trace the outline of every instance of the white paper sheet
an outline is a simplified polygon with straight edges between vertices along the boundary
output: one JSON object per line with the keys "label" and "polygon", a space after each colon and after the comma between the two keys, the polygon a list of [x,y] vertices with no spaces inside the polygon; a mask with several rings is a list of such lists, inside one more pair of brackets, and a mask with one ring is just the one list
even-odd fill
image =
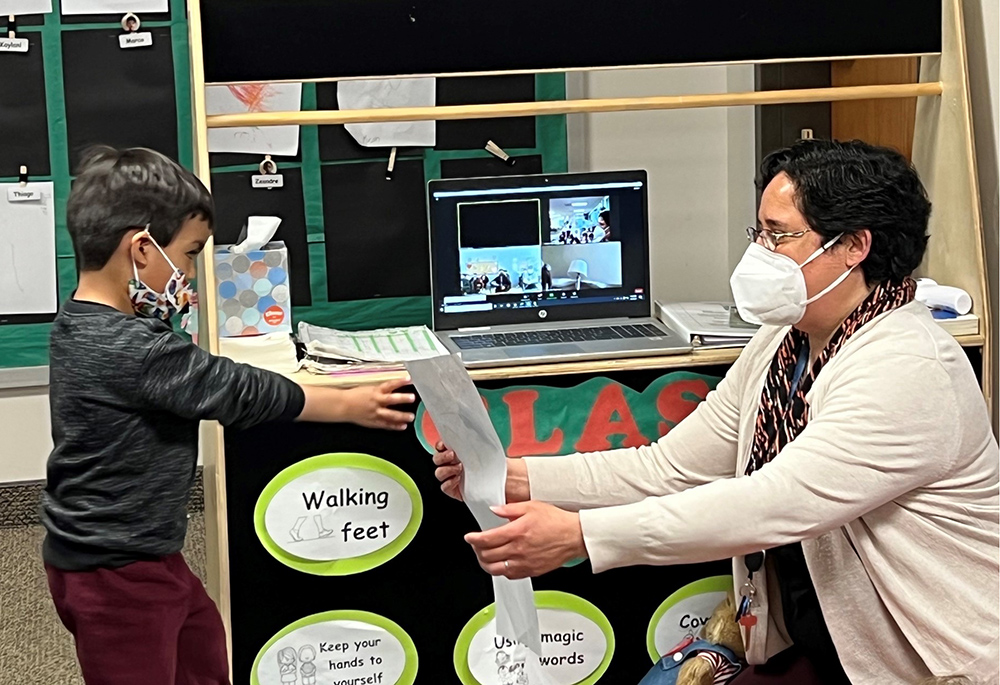
{"label": "white paper sheet", "polygon": [[[464,468],[464,500],[483,530],[499,527],[508,521],[493,513],[489,507],[505,504],[506,459],[505,452],[474,385],[458,356],[445,355],[426,359],[407,362],[406,368],[443,441],[461,457]],[[510,580],[504,577],[492,577],[497,607],[497,634],[521,643],[538,655],[541,650],[538,618],[530,579]]]}
{"label": "white paper sheet", "polygon": [[51,0],[0,0],[0,17],[6,18],[7,15],[43,14],[52,12],[52,5]]}
{"label": "white paper sheet", "polygon": [[[256,112],[301,111],[302,83],[286,84],[255,84],[211,86],[206,87],[206,107],[208,115]],[[299,127],[294,125],[282,126],[214,128],[208,131],[209,151],[222,152],[292,156],[298,152]]]}
{"label": "white paper sheet", "polygon": [[[341,110],[433,106],[436,102],[436,78],[413,78],[409,79],[392,79],[345,81],[338,83],[338,105]],[[433,147],[436,143],[436,127],[434,121],[346,124],[345,128],[360,145],[367,147]]]}
{"label": "white paper sheet", "polygon": [[[23,187],[16,183],[0,184],[0,314],[44,314],[57,312],[58,307],[56,271],[55,216],[53,205],[53,184],[49,182],[30,183]],[[39,199],[31,201],[11,201],[11,191],[40,191]]]}
{"label": "white paper sheet", "polygon": [[113,14],[122,15],[131,12],[140,16],[144,13],[163,13],[169,11],[169,0],[61,0],[62,15],[101,14]]}
{"label": "white paper sheet", "polygon": [[300,340],[306,345],[307,353],[319,357],[349,361],[397,363],[447,354],[447,350],[426,326],[382,329],[350,332],[316,326],[300,321],[298,329]]}

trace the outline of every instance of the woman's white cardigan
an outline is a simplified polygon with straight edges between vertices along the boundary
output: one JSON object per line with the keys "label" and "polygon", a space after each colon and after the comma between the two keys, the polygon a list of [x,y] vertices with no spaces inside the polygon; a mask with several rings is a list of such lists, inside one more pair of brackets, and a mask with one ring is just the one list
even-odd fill
{"label": "woman's white cardigan", "polygon": [[[526,458],[531,497],[580,512],[585,543],[595,572],[634,564],[681,564],[733,557],[735,588],[747,577],[742,555],[800,541],[831,636],[848,676],[855,685],[912,684],[929,675],[966,674],[997,683],[1000,565],[998,527],[998,448],[978,382],[962,348],[935,323],[922,303],[912,303],[882,316],[858,331],[823,369],[809,393],[810,419],[805,430],[768,465],[744,478],[764,378],[787,328],[764,327],[754,338],[715,391],[687,418],[652,446],[581,455]],[[760,664],[789,645],[772,570],[756,575],[758,619],[748,646],[748,661]]]}

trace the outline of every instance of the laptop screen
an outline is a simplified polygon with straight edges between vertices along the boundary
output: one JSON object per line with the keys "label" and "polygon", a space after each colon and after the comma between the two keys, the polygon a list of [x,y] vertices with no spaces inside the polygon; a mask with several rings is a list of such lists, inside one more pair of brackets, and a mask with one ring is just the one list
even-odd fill
{"label": "laptop screen", "polygon": [[435,328],[439,330],[494,325],[650,315],[647,198],[646,172],[634,171],[431,181],[429,185],[429,208],[432,288]]}

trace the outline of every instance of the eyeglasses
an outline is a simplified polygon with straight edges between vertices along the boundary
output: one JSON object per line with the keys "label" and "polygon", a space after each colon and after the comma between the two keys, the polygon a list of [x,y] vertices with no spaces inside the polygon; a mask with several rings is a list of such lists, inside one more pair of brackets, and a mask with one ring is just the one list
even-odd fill
{"label": "eyeglasses", "polygon": [[765,229],[754,227],[748,227],[746,231],[749,242],[754,243],[761,241],[764,247],[773,251],[784,239],[793,239],[801,237],[810,231],[808,228],[800,231],[792,232],[777,232]]}

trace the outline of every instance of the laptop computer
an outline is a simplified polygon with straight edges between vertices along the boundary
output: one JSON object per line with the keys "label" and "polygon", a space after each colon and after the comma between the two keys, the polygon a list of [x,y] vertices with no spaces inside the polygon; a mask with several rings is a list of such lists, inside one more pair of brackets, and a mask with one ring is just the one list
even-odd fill
{"label": "laptop computer", "polygon": [[645,171],[539,175],[431,181],[428,186],[433,322],[435,332],[450,351],[459,353],[467,366],[497,366],[683,353],[692,349],[687,340],[652,317],[646,172]]}

